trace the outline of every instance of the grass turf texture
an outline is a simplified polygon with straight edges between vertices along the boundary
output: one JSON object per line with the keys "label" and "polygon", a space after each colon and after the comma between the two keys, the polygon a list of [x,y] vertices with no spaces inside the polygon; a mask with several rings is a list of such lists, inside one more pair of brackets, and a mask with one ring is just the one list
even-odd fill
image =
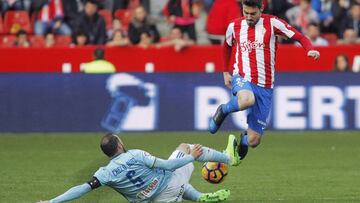
{"label": "grass turf texture", "polygon": [[[229,202],[360,202],[360,132],[268,132],[258,149],[250,149],[249,154],[240,166],[236,168],[231,168],[224,182],[218,185],[211,185],[201,178],[201,164],[197,163],[191,182],[199,191],[210,192],[221,188],[230,189],[232,193]],[[107,163],[107,159],[102,153],[98,145],[102,134],[57,134],[0,134],[0,173],[1,177],[0,186],[0,202],[35,202],[41,199],[48,199],[64,192],[72,186],[83,183],[89,179],[98,167]],[[214,136],[207,133],[190,132],[164,133],[129,133],[121,135],[127,149],[136,148],[143,149],[161,158],[167,158],[179,143],[199,143],[220,150],[225,148],[228,132],[220,132]],[[102,187],[73,202],[127,202],[121,195],[106,187]]]}

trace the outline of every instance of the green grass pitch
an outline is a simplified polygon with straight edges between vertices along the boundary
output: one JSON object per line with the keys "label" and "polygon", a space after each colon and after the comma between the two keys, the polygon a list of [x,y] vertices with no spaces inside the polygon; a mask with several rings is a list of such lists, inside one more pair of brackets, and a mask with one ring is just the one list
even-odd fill
{"label": "green grass pitch", "polygon": [[[247,157],[239,167],[231,168],[224,182],[218,185],[212,185],[201,179],[201,164],[196,163],[191,183],[201,191],[208,192],[223,188],[230,189],[232,193],[229,202],[360,202],[360,132],[322,132],[268,132],[257,149],[251,149]],[[107,158],[101,152],[99,146],[99,140],[102,134],[71,133],[61,134],[0,134],[0,203],[10,203],[33,202],[50,198],[62,193],[72,186],[83,183],[89,179],[96,170],[107,162]],[[221,132],[214,136],[204,132],[179,132],[175,133],[161,132],[157,133],[127,133],[121,135],[127,149],[136,148],[142,149],[162,158],[167,158],[180,143],[199,143],[220,150],[224,149],[229,132]],[[121,195],[108,188],[102,187],[88,194],[75,202],[126,202]]]}

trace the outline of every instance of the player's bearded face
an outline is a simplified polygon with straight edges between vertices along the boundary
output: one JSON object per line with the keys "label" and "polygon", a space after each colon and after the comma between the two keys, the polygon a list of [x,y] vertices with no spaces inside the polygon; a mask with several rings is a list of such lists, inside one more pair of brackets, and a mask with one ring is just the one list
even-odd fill
{"label": "player's bearded face", "polygon": [[261,16],[262,9],[260,9],[257,7],[252,7],[244,5],[243,6],[243,14],[245,18],[248,25],[251,26],[255,26],[256,24],[259,20]]}

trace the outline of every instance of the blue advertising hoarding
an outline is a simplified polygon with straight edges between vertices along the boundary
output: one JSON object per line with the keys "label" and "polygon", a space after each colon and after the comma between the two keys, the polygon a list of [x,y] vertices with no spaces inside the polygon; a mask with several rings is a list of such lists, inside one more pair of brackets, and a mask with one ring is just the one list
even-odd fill
{"label": "blue advertising hoarding", "polygon": [[[180,131],[207,130],[209,120],[219,104],[227,102],[230,97],[230,91],[223,85],[222,74],[184,73],[172,73],[140,74],[119,73],[112,75],[54,74],[0,74],[0,132],[87,132],[110,131],[114,132],[127,131]],[[276,78],[273,100],[273,106],[268,129],[277,130],[360,130],[360,75],[348,73],[279,73]],[[239,112],[228,117],[221,130],[246,129],[246,112]]]}

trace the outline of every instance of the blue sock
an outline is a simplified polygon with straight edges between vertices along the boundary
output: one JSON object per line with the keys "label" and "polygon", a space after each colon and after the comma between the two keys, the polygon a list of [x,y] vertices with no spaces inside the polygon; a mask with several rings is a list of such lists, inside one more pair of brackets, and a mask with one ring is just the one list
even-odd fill
{"label": "blue sock", "polygon": [[[230,162],[230,157],[224,153],[222,153],[213,149],[206,147],[203,146],[202,148],[203,152],[201,156],[197,159],[197,161],[204,162],[217,162],[229,164]],[[190,144],[190,148],[192,148],[195,146]]]}
{"label": "blue sock", "polygon": [[227,114],[233,112],[239,111],[240,109],[238,104],[238,100],[237,96],[236,96],[232,94],[230,101],[228,103],[224,104],[222,109],[223,111],[223,113]]}
{"label": "blue sock", "polygon": [[194,188],[191,184],[187,184],[185,185],[185,189],[183,197],[186,200],[194,201],[194,202],[198,201],[198,200],[202,194],[203,193],[201,193]]}
{"label": "blue sock", "polygon": [[246,135],[244,136],[242,136],[241,139],[241,144],[247,146],[248,146],[248,136]]}

